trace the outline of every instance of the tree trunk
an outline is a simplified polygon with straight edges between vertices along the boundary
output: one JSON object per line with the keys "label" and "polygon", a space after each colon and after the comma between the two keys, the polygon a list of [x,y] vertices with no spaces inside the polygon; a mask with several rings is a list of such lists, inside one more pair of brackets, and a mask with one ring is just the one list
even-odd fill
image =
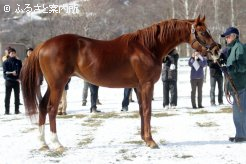
{"label": "tree trunk", "polygon": [[234,0],[231,0],[231,26],[235,26],[235,19],[234,6]]}
{"label": "tree trunk", "polygon": [[172,8],[172,18],[175,18],[175,13],[174,0],[171,0]]}
{"label": "tree trunk", "polygon": [[[188,0],[186,0],[184,1],[185,13],[185,18],[188,19],[189,19],[189,9]],[[190,45],[186,44],[186,55],[189,56],[190,56],[189,46]]]}

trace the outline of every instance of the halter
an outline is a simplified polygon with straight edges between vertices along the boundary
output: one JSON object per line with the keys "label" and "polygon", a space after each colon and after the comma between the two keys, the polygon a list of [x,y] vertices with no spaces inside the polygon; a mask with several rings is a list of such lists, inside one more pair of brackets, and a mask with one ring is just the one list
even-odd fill
{"label": "halter", "polygon": [[214,41],[211,45],[207,45],[205,41],[204,41],[200,38],[199,37],[194,26],[194,24],[192,24],[191,28],[191,32],[194,36],[194,38],[191,44],[191,46],[196,42],[198,42],[202,47],[206,48],[207,51],[211,53],[211,51],[216,45],[217,47],[217,43],[215,42]]}

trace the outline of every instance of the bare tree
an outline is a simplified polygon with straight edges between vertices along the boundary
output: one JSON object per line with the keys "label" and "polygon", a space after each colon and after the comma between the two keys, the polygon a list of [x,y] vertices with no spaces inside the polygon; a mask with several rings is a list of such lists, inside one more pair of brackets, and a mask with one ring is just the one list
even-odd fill
{"label": "bare tree", "polygon": [[231,4],[231,25],[234,26],[235,26],[235,19],[234,6],[234,0],[230,0]]}
{"label": "bare tree", "polygon": [[[220,39],[220,34],[229,26],[236,26],[240,31],[240,37],[242,42],[246,42],[246,25],[245,18],[246,14],[245,10],[246,6],[245,0],[213,0],[209,1],[203,0],[153,0],[149,1],[135,0],[105,0],[101,1],[97,0],[81,1],[73,1],[78,4],[80,12],[77,14],[67,14],[63,12],[59,13],[43,13],[38,15],[44,19],[42,20],[35,20],[33,15],[27,15],[27,13],[16,13],[14,10],[18,4],[23,8],[25,3],[31,4],[33,6],[37,4],[43,4],[47,6],[50,4],[54,4],[61,5],[73,2],[69,0],[10,0],[6,1],[0,1],[0,6],[11,5],[12,11],[7,13],[0,9],[0,37],[1,41],[16,42],[23,42],[27,45],[35,45],[54,36],[65,33],[73,33],[88,37],[99,39],[111,39],[123,34],[136,31],[136,30],[144,28],[154,23],[167,19],[175,18],[180,19],[193,19],[200,14],[201,16],[206,15],[206,23],[214,38]],[[181,54],[189,56],[192,50],[188,45],[183,44],[178,47]]]}

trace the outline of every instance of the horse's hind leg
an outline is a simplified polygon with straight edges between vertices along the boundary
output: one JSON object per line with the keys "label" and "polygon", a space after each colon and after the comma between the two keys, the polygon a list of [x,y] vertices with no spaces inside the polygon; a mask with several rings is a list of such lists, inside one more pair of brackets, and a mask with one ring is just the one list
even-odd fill
{"label": "horse's hind leg", "polygon": [[57,134],[56,123],[56,117],[59,103],[62,93],[63,90],[61,89],[52,89],[50,95],[50,100],[48,106],[48,111],[50,124],[51,138],[51,143],[56,150],[57,151],[64,151],[64,149],[60,142],[59,142]]}
{"label": "horse's hind leg", "polygon": [[39,137],[38,137],[40,144],[40,150],[45,150],[49,149],[49,148],[45,140],[45,126],[47,111],[47,106],[49,98],[49,90],[47,90],[44,96],[41,100],[39,107]]}

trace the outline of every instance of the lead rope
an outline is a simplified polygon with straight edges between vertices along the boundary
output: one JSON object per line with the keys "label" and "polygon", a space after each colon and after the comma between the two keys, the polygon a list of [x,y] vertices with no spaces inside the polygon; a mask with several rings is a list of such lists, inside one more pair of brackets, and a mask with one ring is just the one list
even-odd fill
{"label": "lead rope", "polygon": [[226,93],[225,96],[226,94],[226,99],[229,104],[233,105],[233,104],[230,97],[231,97],[231,95],[228,91],[227,86],[227,80],[225,77],[224,86],[224,92]]}
{"label": "lead rope", "polygon": [[[228,73],[229,72],[223,71],[221,72],[223,72],[225,76],[225,81],[226,79],[229,83],[230,84],[235,96],[235,100],[238,106],[240,112],[242,112],[241,106],[240,105],[240,101],[238,92],[233,81],[231,77]],[[226,98],[229,104],[233,105],[233,104],[230,98],[231,96],[231,95],[228,91],[226,83],[226,81],[224,85],[225,90],[224,90],[226,94]],[[220,66],[218,67],[222,68],[221,64],[217,61],[219,60],[216,60],[216,63]]]}

